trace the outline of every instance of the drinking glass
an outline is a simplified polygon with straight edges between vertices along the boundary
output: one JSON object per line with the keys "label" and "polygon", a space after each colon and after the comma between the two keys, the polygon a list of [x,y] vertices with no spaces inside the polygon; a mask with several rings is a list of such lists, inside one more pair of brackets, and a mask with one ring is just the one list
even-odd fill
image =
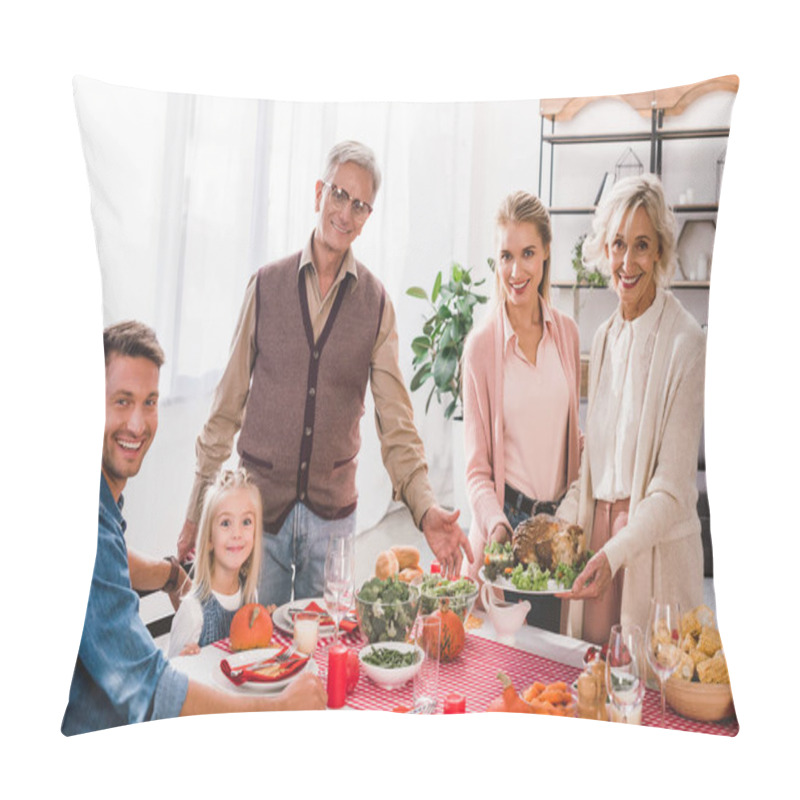
{"label": "drinking glass", "polygon": [[413,677],[413,704],[415,713],[432,714],[436,712],[438,701],[440,654],[441,618],[439,614],[433,613],[428,615],[418,614],[411,635],[411,641],[421,647],[424,653],[423,663]]}
{"label": "drinking glass", "polygon": [[339,628],[341,621],[352,606],[354,598],[354,577],[355,573],[354,544],[354,538],[352,534],[331,537],[328,546],[324,568],[324,600],[327,610],[335,625],[334,644],[339,641]]}
{"label": "drinking glass", "polygon": [[622,722],[633,721],[631,716],[640,711],[644,695],[646,676],[646,665],[642,632],[638,626],[617,624],[611,628],[606,661],[606,674],[608,691],[613,705],[618,712]]}
{"label": "drinking glass", "polygon": [[293,622],[293,626],[294,630],[293,634],[294,646],[299,652],[309,655],[314,654],[318,639],[319,613],[312,611],[300,611],[294,615]]}
{"label": "drinking glass", "polygon": [[649,617],[645,640],[645,646],[648,661],[659,681],[661,700],[661,727],[665,726],[665,682],[677,668],[681,660],[680,637],[681,631],[680,622],[681,618],[679,604],[675,602],[662,602],[652,598],[650,604]]}

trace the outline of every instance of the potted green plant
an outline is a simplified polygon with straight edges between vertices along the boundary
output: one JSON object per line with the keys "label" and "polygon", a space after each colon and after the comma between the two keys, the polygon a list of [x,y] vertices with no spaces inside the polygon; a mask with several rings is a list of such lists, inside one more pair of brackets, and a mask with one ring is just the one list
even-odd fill
{"label": "potted green plant", "polygon": [[461,364],[464,342],[473,325],[473,315],[476,305],[487,302],[488,297],[475,291],[486,279],[473,282],[470,268],[464,268],[457,263],[452,263],[449,280],[445,283],[442,270],[436,275],[430,297],[423,288],[415,286],[406,290],[408,295],[428,302],[432,313],[424,319],[422,334],[414,339],[411,344],[414,355],[412,364],[416,369],[410,384],[411,391],[416,391],[432,379],[433,384],[426,403],[426,413],[435,394],[439,403],[446,403],[444,414],[446,419],[453,417],[460,418],[462,413]]}
{"label": "potted green plant", "polygon": [[586,235],[584,234],[578,238],[573,248],[572,266],[576,276],[575,285],[580,286],[603,287],[607,286],[607,278],[596,268],[589,270],[583,262],[582,248]]}

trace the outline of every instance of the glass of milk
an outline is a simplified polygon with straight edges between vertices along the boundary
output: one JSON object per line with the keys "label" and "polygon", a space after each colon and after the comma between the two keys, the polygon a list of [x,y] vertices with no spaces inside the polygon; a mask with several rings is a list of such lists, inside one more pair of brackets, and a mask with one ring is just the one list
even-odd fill
{"label": "glass of milk", "polygon": [[297,651],[310,656],[314,651],[316,647],[318,639],[319,613],[312,611],[302,611],[295,614],[293,619],[294,633],[294,645]]}

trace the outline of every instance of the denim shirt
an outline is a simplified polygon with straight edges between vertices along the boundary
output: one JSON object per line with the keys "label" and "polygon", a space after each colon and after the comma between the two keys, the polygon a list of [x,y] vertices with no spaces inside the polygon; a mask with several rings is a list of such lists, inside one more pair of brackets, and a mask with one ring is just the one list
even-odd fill
{"label": "denim shirt", "polygon": [[122,500],[117,504],[101,473],[97,552],[84,626],[67,706],[61,729],[63,734],[70,735],[148,720],[179,716],[189,686],[187,677],[170,666],[162,652],[156,645],[140,617],[138,596],[131,586],[124,532],[126,525],[121,513]]}

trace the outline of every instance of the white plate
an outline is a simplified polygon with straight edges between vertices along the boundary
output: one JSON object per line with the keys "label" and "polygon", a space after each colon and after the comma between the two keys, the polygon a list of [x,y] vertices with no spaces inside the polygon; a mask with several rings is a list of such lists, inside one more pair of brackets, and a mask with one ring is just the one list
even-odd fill
{"label": "white plate", "polygon": [[[284,680],[273,682],[260,682],[248,681],[240,685],[234,684],[223,672],[219,664],[214,668],[213,677],[218,685],[228,690],[241,691],[245,693],[271,693],[280,691],[287,686],[298,676],[307,670],[316,675],[318,671],[314,658],[310,658],[304,667]],[[235,668],[267,658],[279,652],[282,648],[277,647],[246,650],[224,656],[232,668]]]}
{"label": "white plate", "polygon": [[[312,603],[316,603],[320,608],[325,609],[325,600],[321,598],[307,598],[300,600],[291,601],[277,608],[273,613],[273,623],[282,630],[292,635],[294,631],[292,612],[303,610]],[[335,626],[332,623],[319,626],[319,638],[326,638],[333,637],[335,633]]]}
{"label": "white plate", "polygon": [[530,590],[519,589],[508,579],[504,577],[499,577],[492,581],[487,580],[485,576],[485,568],[482,567],[479,572],[479,577],[486,583],[496,588],[506,591],[514,592],[519,594],[535,596],[546,596],[569,591],[571,590],[553,579],[549,579],[547,589],[534,591]]}

